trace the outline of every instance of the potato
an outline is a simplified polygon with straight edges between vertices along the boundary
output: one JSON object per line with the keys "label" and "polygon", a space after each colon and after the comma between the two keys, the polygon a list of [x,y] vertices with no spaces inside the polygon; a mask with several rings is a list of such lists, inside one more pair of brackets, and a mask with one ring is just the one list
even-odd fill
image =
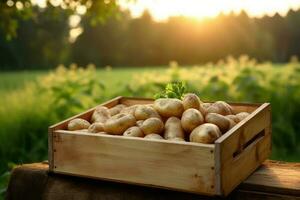
{"label": "potato", "polygon": [[183,140],[185,136],[184,131],[181,125],[181,120],[179,118],[175,117],[171,117],[166,121],[165,125],[164,138],[168,140],[170,139],[177,138],[183,138]]}
{"label": "potato", "polygon": [[102,123],[106,122],[109,117],[110,119],[110,115],[109,110],[107,107],[102,106],[98,106],[95,110],[92,115],[91,120],[92,123],[96,122],[100,122]]}
{"label": "potato", "polygon": [[154,108],[154,104],[145,104],[148,106]]}
{"label": "potato", "polygon": [[160,115],[158,113],[153,107],[146,105],[139,105],[135,110],[134,115],[137,120],[145,120],[149,118],[153,117],[161,119]]}
{"label": "potato", "polygon": [[176,141],[180,142],[184,142],[186,141],[182,138],[174,137],[176,138],[170,138],[169,141]]}
{"label": "potato", "polygon": [[239,118],[235,115],[227,115],[225,116],[228,120],[229,118],[230,123],[229,130],[235,126],[239,121]]}
{"label": "potato", "polygon": [[201,102],[199,97],[196,94],[190,93],[186,94],[185,94],[183,99],[182,101],[184,108],[184,110],[186,110],[190,108],[193,108],[199,110]]}
{"label": "potato", "polygon": [[144,121],[145,120],[138,120],[136,123],[137,126],[140,127],[141,127]]}
{"label": "potato", "polygon": [[200,111],[196,109],[192,108],[185,110],[183,114],[182,113],[181,122],[182,128],[183,128],[185,132],[189,133],[195,128],[201,124],[205,123],[204,122],[204,118]]}
{"label": "potato", "polygon": [[156,139],[161,140],[162,139],[163,141],[164,138],[158,134],[156,134],[152,133],[147,135],[143,138],[148,139]]}
{"label": "potato", "polygon": [[157,134],[161,134],[164,129],[164,125],[161,119],[156,118],[152,117],[153,118],[146,119],[141,126],[142,127],[140,127],[144,134],[147,135],[153,133]]}
{"label": "potato", "polygon": [[126,129],[127,130],[130,127],[135,126],[136,122],[136,120],[133,115],[129,114],[120,113],[118,114],[113,116],[104,123],[104,131],[115,135],[122,135]]}
{"label": "potato", "polygon": [[68,124],[68,130],[72,131],[84,129],[88,129],[90,125],[90,123],[86,120],[79,118],[78,118],[71,120]]}
{"label": "potato", "polygon": [[144,137],[144,134],[140,128],[141,127],[134,126],[129,128],[123,133],[124,136],[129,137]]}
{"label": "potato", "polygon": [[207,108],[207,113],[217,113],[223,115],[229,115],[233,113],[232,109],[230,105],[223,101],[217,101]]}
{"label": "potato", "polygon": [[103,123],[99,122],[94,122],[96,123],[91,124],[88,129],[88,132],[92,133],[96,133],[104,131],[104,127]]}
{"label": "potato", "polygon": [[221,132],[218,127],[214,124],[208,123],[204,123],[206,124],[203,124],[194,129],[190,135],[190,142],[202,143],[209,144],[214,143],[215,140],[221,136]]}
{"label": "potato", "polygon": [[184,110],[184,108],[182,103],[183,102],[178,99],[172,98],[163,98],[155,100],[154,105],[155,110],[162,116],[165,117],[170,117],[174,116],[177,117],[181,117],[182,114]]}
{"label": "potato", "polygon": [[234,127],[237,123],[231,119],[227,118],[228,119],[230,123],[229,127],[228,131],[229,130]]}
{"label": "potato", "polygon": [[207,109],[213,104],[209,103],[201,103],[199,109],[199,110],[202,114],[204,117],[207,113]]}
{"label": "potato", "polygon": [[215,113],[208,113],[205,117],[205,122],[214,124],[218,126],[222,133],[226,132],[229,128],[230,127],[230,123],[229,119],[222,115]]}
{"label": "potato", "polygon": [[211,103],[203,103],[201,104],[203,108],[207,109],[213,104]]}
{"label": "potato", "polygon": [[135,110],[139,105],[131,105],[133,106],[126,107],[121,110],[120,113],[125,114],[130,114],[134,116]]}
{"label": "potato", "polygon": [[127,106],[123,104],[119,104],[109,109],[110,116],[113,116],[120,113],[122,109],[123,109]]}
{"label": "potato", "polygon": [[236,113],[236,117],[237,117],[239,121],[241,121],[246,118],[249,114],[248,112],[241,112],[237,114]]}
{"label": "potato", "polygon": [[232,120],[236,123],[238,123],[240,121],[238,117],[235,115],[226,115],[225,117],[231,120]]}

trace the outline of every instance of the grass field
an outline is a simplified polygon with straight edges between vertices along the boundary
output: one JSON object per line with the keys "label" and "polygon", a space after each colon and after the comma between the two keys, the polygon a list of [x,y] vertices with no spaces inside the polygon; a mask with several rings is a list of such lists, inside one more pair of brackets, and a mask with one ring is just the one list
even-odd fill
{"label": "grass field", "polygon": [[22,88],[27,82],[33,81],[38,77],[43,75],[47,73],[46,71],[18,71],[16,72],[0,72],[0,94],[1,94],[12,91],[18,89]]}
{"label": "grass field", "polygon": [[[102,82],[108,83],[111,87],[111,89],[114,89],[120,85],[128,83],[132,79],[132,75],[134,74],[146,72],[164,72],[166,65],[165,67],[161,66],[162,67],[136,67],[122,68],[106,69],[100,68],[102,69],[97,69],[97,75]],[[11,72],[0,72],[0,95],[4,95],[7,93],[14,91],[18,89],[23,89],[24,85],[30,82],[35,81],[40,77],[45,75],[50,71],[15,71]]]}

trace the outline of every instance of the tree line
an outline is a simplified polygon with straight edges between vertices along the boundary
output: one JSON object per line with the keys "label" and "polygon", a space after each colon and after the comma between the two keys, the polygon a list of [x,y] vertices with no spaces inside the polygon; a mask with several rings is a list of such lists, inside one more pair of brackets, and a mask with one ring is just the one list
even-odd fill
{"label": "tree line", "polygon": [[4,31],[0,31],[0,69],[4,70],[33,69],[47,69],[55,67],[59,64],[77,63],[82,66],[92,63],[99,67],[108,65],[115,66],[131,66],[164,65],[173,60],[185,65],[199,64],[210,61],[216,61],[229,55],[236,57],[242,54],[246,54],[261,61],[286,62],[294,55],[300,55],[300,10],[290,10],[285,17],[277,14],[260,18],[250,18],[245,11],[238,14],[231,13],[226,15],[222,14],[212,19],[198,20],[181,17],[172,17],[164,22],[155,22],[147,10],[140,18],[132,18],[128,11],[119,11],[118,15],[109,18],[103,23],[91,23],[93,14],[83,15],[81,21],[83,32],[73,43],[69,42],[69,18],[71,13],[66,9],[49,5],[44,10],[34,6],[35,17],[27,19],[18,18],[18,27],[14,38],[7,40]]}

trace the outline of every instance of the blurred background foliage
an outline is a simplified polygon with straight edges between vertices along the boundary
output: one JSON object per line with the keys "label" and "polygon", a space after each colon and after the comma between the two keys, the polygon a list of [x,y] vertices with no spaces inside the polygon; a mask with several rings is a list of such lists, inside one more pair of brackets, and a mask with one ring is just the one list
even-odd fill
{"label": "blurred background foliage", "polygon": [[291,56],[300,54],[300,10],[290,10],[285,17],[278,14],[259,18],[249,17],[245,11],[238,13],[220,14],[216,17],[203,20],[198,20],[185,17],[171,17],[166,21],[155,21],[149,12],[145,11],[143,15],[137,18],[133,18],[128,11],[121,9],[118,5],[116,0],[102,0],[98,1],[82,0],[60,0],[58,5],[55,0],[46,0],[46,4],[43,8],[27,0],[17,1],[13,0],[1,0],[0,5],[0,70],[27,69],[49,69],[61,64],[69,65],[74,62],[83,65],[92,63],[99,67],[108,65],[121,66],[165,65],[172,59],[184,64],[200,64],[221,59],[230,54],[236,57],[242,54],[246,54],[260,61],[287,62]]}

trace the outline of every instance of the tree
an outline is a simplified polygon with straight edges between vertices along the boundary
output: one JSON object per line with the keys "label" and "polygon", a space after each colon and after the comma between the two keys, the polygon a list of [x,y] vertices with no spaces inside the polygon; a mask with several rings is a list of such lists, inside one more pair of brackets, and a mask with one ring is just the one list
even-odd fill
{"label": "tree", "polygon": [[[89,0],[61,0],[58,4],[57,1],[51,0],[45,0],[45,7],[49,6],[60,7],[63,9],[67,9],[70,13],[75,14],[86,14],[91,19],[90,23],[94,25],[98,23],[103,23],[107,18],[115,13],[118,7],[117,0],[99,0],[95,1]],[[31,0],[0,0],[0,29],[6,37],[9,40],[16,37],[20,19],[24,20],[33,18],[37,14],[36,11],[37,11]]]}
{"label": "tree", "polygon": [[94,25],[90,23],[90,19],[89,16],[84,16],[82,19],[82,26],[84,30],[83,34],[78,37],[75,43],[71,47],[72,51],[71,60],[81,65],[85,65],[90,63],[94,63],[98,66],[113,65],[121,65],[127,62],[126,51],[126,44],[128,40],[127,34],[128,28],[128,24],[131,18],[128,12],[120,12],[117,18],[111,18],[107,20],[105,24]]}
{"label": "tree", "polygon": [[[68,41],[69,31],[68,21],[69,17],[69,13],[62,9],[50,5],[43,9],[36,6],[32,8],[36,16],[24,21],[22,20],[18,22],[18,28],[16,33],[18,37],[13,38],[9,41],[3,39],[0,41],[1,65],[1,69],[11,69],[12,67],[15,69],[45,68],[56,66],[61,63],[65,63],[69,57],[69,45]],[[2,38],[0,34],[0,38]]]}

